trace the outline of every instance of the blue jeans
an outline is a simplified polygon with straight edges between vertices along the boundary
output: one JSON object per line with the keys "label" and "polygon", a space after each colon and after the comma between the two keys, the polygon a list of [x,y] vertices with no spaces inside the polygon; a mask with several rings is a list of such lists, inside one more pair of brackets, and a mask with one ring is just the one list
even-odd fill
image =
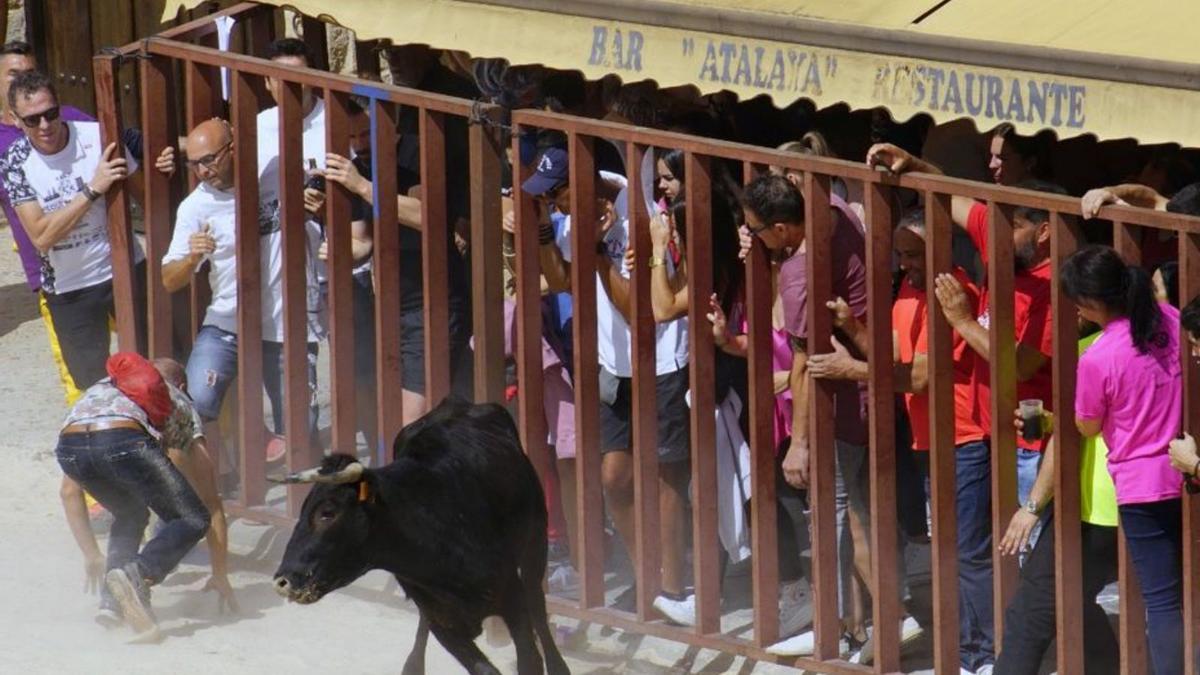
{"label": "blue jeans", "polygon": [[[1043,453],[1018,447],[1016,451],[1017,467],[1018,506],[1022,505],[1028,500],[1037,477],[1041,462]],[[1028,550],[1032,551],[1038,540],[1044,526],[1040,519],[1031,532],[1028,543]],[[1027,553],[1021,552],[1019,557],[1020,565],[1024,565]]]}
{"label": "blue jeans", "polygon": [[1025,503],[1028,499],[1036,479],[1043,453],[1018,447],[1016,452],[1017,466],[1018,505]]}
{"label": "blue jeans", "polygon": [[[63,471],[100,502],[114,517],[108,545],[107,568],[114,569],[134,561],[150,584],[161,582],[208,530],[211,515],[185,478],[170,461],[154,439],[145,432],[131,429],[114,429],[103,431],[60,436],[56,456]],[[150,515],[148,509],[153,510],[164,524],[149,542],[138,551]]]}
{"label": "blue jeans", "polygon": [[989,441],[975,441],[956,446],[956,496],[960,631],[960,659],[963,667],[972,671],[994,662],[994,639],[990,447]]}
{"label": "blue jeans", "polygon": [[[186,367],[188,391],[199,414],[204,421],[217,420],[226,391],[238,373],[238,335],[205,324],[196,336]],[[283,370],[283,343],[264,340],[262,344],[263,382],[271,407],[274,433],[284,434]],[[318,344],[311,341],[308,345],[308,379],[310,394],[309,432],[316,432],[318,409],[316,403],[316,368]]]}
{"label": "blue jeans", "polygon": [[1146,611],[1146,634],[1155,675],[1178,675],[1184,673],[1182,603],[1182,511],[1180,498],[1157,502],[1119,505],[1120,521],[1125,533],[1129,552],[1144,600]]}

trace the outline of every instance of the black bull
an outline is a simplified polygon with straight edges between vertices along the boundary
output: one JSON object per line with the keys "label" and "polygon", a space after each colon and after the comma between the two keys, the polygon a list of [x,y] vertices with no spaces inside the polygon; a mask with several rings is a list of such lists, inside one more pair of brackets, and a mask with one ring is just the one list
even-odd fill
{"label": "black bull", "polygon": [[429,631],[471,674],[499,673],[474,643],[486,616],[499,615],[505,622],[514,641],[520,675],[544,672],[540,645],[551,675],[570,673],[549,631],[542,583],[547,563],[547,514],[543,490],[507,412],[499,406],[447,401],[400,432],[394,443],[393,463],[369,470],[347,455],[329,455],[319,468],[288,476],[286,482],[314,482],[275,576],[277,592],[304,605],[353,582],[372,568],[391,572],[421,612],[415,645],[404,665],[404,675],[423,673],[425,647]]}

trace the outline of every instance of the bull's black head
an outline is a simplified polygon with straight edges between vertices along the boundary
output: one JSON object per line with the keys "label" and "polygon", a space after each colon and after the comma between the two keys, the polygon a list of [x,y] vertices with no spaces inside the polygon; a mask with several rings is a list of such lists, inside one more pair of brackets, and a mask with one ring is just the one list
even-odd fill
{"label": "bull's black head", "polygon": [[375,476],[349,455],[335,454],[325,458],[320,467],[288,476],[283,482],[296,483],[313,483],[313,488],[303,503],[302,510],[274,579],[276,591],[290,600],[304,604],[314,603],[329,592],[350,584],[369,569],[367,548],[375,490]]}

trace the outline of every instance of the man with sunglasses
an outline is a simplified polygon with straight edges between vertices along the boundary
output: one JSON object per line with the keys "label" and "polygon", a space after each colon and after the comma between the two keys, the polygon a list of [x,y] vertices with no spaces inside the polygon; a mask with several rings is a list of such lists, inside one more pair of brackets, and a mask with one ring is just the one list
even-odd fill
{"label": "man with sunglasses", "polygon": [[[793,355],[790,383],[793,402],[793,435],[781,465],[784,480],[792,489],[801,490],[809,488],[814,451],[828,459],[830,448],[810,448],[808,408],[813,385],[808,373],[807,262],[804,195],[784,176],[764,174],[747,185],[743,200],[745,223],[739,230],[740,257],[745,258],[757,238],[766,249],[786,256],[779,267],[778,289]],[[870,591],[869,551],[855,548],[861,542],[866,549],[870,540],[866,419],[867,407],[865,386],[849,381],[833,385],[836,471],[837,536],[840,554],[850,548],[855,553],[850,561],[839,555],[839,596],[849,644],[864,643],[867,636],[851,594],[846,593],[851,566],[862,584]],[[836,193],[830,195],[829,206],[833,220],[832,265],[834,296],[845,299],[854,318],[865,319],[867,301],[864,228],[856,215]],[[816,637],[808,631],[786,638],[767,649],[771,653],[787,655],[813,654]],[[852,349],[852,342],[842,333],[841,342]]]}
{"label": "man with sunglasses", "polygon": [[[68,405],[72,405],[82,392],[76,388],[62,358],[59,342],[42,289],[42,267],[41,254],[31,241],[11,203],[0,175],[0,205],[10,226],[16,250],[21,260],[29,289],[38,294],[39,310],[47,331],[52,351],[64,389]],[[12,145],[25,137],[21,121],[16,118],[7,102],[8,91],[13,79],[21,73],[35,70],[37,65],[32,46],[22,41],[13,41],[0,46],[0,155],[6,152]],[[67,121],[92,121],[91,117],[74,107],[63,104],[61,108],[61,118]]]}
{"label": "man with sunglasses", "polygon": [[[105,376],[104,364],[109,354],[109,323],[115,313],[112,283],[112,260],[105,203],[100,199],[114,184],[136,174],[138,166],[130,156],[118,152],[120,142],[101,143],[99,123],[63,120],[57,93],[49,77],[35,70],[16,74],[8,93],[9,113],[21,122],[26,137],[11,145],[0,159],[0,171],[10,200],[33,245],[41,254],[41,287],[60,340],[64,360],[77,388],[84,389]],[[142,276],[140,266],[133,276],[137,303],[144,307],[144,285],[137,282]],[[127,184],[135,200],[142,202],[142,182],[133,179]],[[137,311],[138,333],[144,340],[144,311]],[[135,263],[142,264],[144,255],[135,243]]]}
{"label": "man with sunglasses", "polygon": [[[221,438],[216,422],[227,389],[237,375],[238,335],[237,309],[238,291],[236,247],[236,201],[234,191],[234,166],[235,146],[231,126],[223,119],[215,118],[198,124],[186,138],[185,163],[200,181],[195,189],[180,203],[171,243],[162,260],[163,286],[172,293],[185,288],[206,261],[212,297],[201,328],[196,337],[186,368],[188,388],[210,438]],[[271,403],[275,431],[283,432],[283,283],[282,231],[276,222],[264,227],[260,209],[260,256],[262,324],[263,383]],[[315,253],[320,244],[320,230],[309,220],[306,263],[309,295],[316,289]],[[310,328],[308,380],[311,388],[316,382],[315,364],[316,344]],[[315,411],[309,411],[315,423]]]}

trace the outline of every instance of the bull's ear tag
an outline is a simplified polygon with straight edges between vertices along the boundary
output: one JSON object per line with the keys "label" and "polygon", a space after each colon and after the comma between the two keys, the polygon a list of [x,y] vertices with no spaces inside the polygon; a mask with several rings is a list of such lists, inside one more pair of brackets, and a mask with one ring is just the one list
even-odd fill
{"label": "bull's ear tag", "polygon": [[369,501],[371,497],[370,489],[366,480],[360,480],[358,486],[358,500],[360,503]]}

